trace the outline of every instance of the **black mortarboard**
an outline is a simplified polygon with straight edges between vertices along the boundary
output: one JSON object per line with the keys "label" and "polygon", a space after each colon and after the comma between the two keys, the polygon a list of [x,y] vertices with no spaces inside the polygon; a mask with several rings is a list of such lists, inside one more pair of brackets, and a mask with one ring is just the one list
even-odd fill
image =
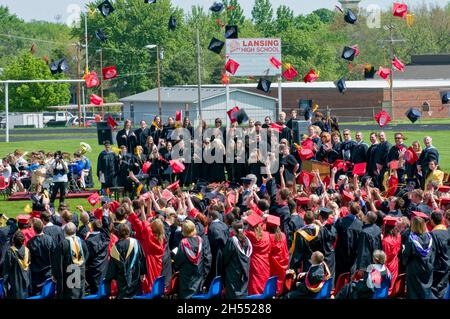
{"label": "black mortarboard", "polygon": [[229,184],[229,188],[233,189],[237,189],[241,187],[240,186],[239,183],[234,182],[230,182]]}
{"label": "black mortarboard", "polygon": [[221,2],[214,2],[212,6],[209,9],[209,10],[214,12],[219,13],[224,9],[224,4]]}
{"label": "black mortarboard", "polygon": [[338,80],[335,83],[335,84],[340,93],[344,94],[347,89],[346,82],[344,78],[342,78]]}
{"label": "black mortarboard", "polygon": [[158,184],[158,179],[156,178],[152,178],[149,182],[149,189],[151,189],[157,186]]}
{"label": "black mortarboard", "polygon": [[325,207],[320,207],[319,209],[319,213],[321,217],[325,220],[328,219],[329,215],[330,215],[334,212],[329,208]]}
{"label": "black mortarboard", "polygon": [[104,0],[98,7],[98,8],[101,14],[105,17],[106,17],[114,11],[114,9],[111,3],[107,0]]}
{"label": "black mortarboard", "polygon": [[49,66],[50,70],[52,74],[57,74],[59,71],[59,61],[52,61]]}
{"label": "black mortarboard", "polygon": [[442,98],[442,104],[449,104],[450,98],[450,92],[441,92]]}
{"label": "black mortarboard", "polygon": [[220,53],[222,49],[225,44],[224,42],[213,37],[208,47],[209,50],[218,54],[220,54]]}
{"label": "black mortarboard", "polygon": [[271,81],[270,81],[266,79],[260,78],[257,88],[257,89],[262,91],[266,93],[268,93],[270,90],[271,85]]}
{"label": "black mortarboard", "polygon": [[225,38],[228,39],[237,39],[238,37],[238,26],[234,25],[229,25],[225,26]]}
{"label": "black mortarboard", "polygon": [[157,2],[157,0],[144,0],[144,2],[149,4],[153,4]]}
{"label": "black mortarboard", "polygon": [[174,15],[171,15],[170,20],[169,18],[169,22],[168,24],[169,30],[174,31],[176,28],[176,19]]}
{"label": "black mortarboard", "polygon": [[67,60],[63,58],[63,59],[58,60],[56,61],[52,61],[49,66],[52,74],[55,74],[67,71],[69,67]]}
{"label": "black mortarboard", "polygon": [[374,66],[370,65],[366,65],[364,69],[364,78],[367,79],[373,79],[375,74],[376,74],[376,70],[375,70]]}
{"label": "black mortarboard", "polygon": [[68,70],[69,69],[69,65],[66,59],[65,60],[64,58],[59,61],[59,68],[60,72],[64,72]]}
{"label": "black mortarboard", "polygon": [[414,123],[422,116],[422,114],[419,110],[411,108],[407,111],[406,115],[411,122]]}
{"label": "black mortarboard", "polygon": [[304,115],[305,121],[309,121],[312,118],[313,114],[312,109],[308,104],[304,109]]}
{"label": "black mortarboard", "polygon": [[106,42],[108,39],[106,35],[104,34],[103,29],[100,28],[95,31],[95,35],[99,41],[100,40],[102,42]]}
{"label": "black mortarboard", "polygon": [[351,10],[349,8],[344,17],[344,19],[347,23],[354,24],[355,24],[357,20],[357,15],[356,17],[355,13]]}
{"label": "black mortarboard", "polygon": [[243,123],[248,121],[249,119],[249,118],[246,113],[244,109],[240,109],[237,113],[236,118],[237,122],[239,125]]}
{"label": "black mortarboard", "polygon": [[242,179],[241,177],[242,184],[247,184],[247,185],[252,183],[253,179],[244,177]]}
{"label": "black mortarboard", "polygon": [[309,100],[301,99],[299,101],[299,107],[301,110],[305,110],[307,107],[311,108],[313,103],[313,100]]}
{"label": "black mortarboard", "polygon": [[355,57],[356,51],[355,49],[351,47],[345,46],[342,53],[342,58],[349,61],[353,61]]}

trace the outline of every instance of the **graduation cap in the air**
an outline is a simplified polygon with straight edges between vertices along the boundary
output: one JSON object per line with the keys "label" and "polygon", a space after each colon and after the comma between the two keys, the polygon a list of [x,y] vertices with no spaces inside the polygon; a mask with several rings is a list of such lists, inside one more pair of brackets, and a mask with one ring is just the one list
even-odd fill
{"label": "graduation cap in the air", "polygon": [[391,117],[390,116],[386,111],[383,110],[376,114],[374,118],[380,126],[380,127],[384,127],[386,125],[391,121]]}
{"label": "graduation cap in the air", "polygon": [[378,70],[377,74],[382,78],[385,80],[387,80],[389,77],[392,71],[390,68],[388,68],[380,67]]}
{"label": "graduation cap in the air", "polygon": [[220,13],[224,8],[224,4],[221,2],[214,2],[212,6],[208,9],[213,12]]}
{"label": "graduation cap in the air", "polygon": [[394,68],[401,72],[404,72],[405,64],[396,57],[394,57],[392,61],[392,66],[393,64]]}
{"label": "graduation cap in the air", "polygon": [[282,74],[285,79],[289,81],[291,81],[295,79],[298,75],[298,74],[297,70],[292,66],[293,65],[287,64],[287,68],[286,69]]}
{"label": "graduation cap in the air", "polygon": [[450,192],[450,186],[439,186],[438,191],[444,193]]}
{"label": "graduation cap in the air", "polygon": [[104,33],[103,29],[100,28],[95,31],[95,35],[98,40],[102,42],[106,42],[108,39],[108,38]]}
{"label": "graduation cap in the air", "polygon": [[279,132],[277,133],[281,133],[283,129],[284,128],[280,125],[274,122],[273,121],[270,125],[270,128],[273,130]]}
{"label": "graduation cap in the air", "polygon": [[422,114],[418,109],[410,108],[406,113],[406,115],[411,122],[414,123],[422,116]]}
{"label": "graduation cap in the air", "polygon": [[348,9],[344,17],[345,22],[349,23],[350,24],[355,24],[357,20],[357,17],[355,13],[350,9]]}
{"label": "graduation cap in the air", "polygon": [[352,47],[345,46],[342,53],[342,58],[348,61],[353,61],[356,55],[356,53],[357,51]]}
{"label": "graduation cap in the air", "polygon": [[304,80],[304,82],[307,83],[313,82],[317,80],[319,77],[319,75],[312,69],[305,75]]}
{"label": "graduation cap in the air", "polygon": [[416,163],[419,158],[416,153],[413,149],[412,147],[411,147],[407,149],[404,155],[404,157],[407,163],[409,163],[411,165],[415,163]]}
{"label": "graduation cap in the air", "polygon": [[347,89],[346,82],[344,78],[342,78],[334,82],[335,86],[336,86],[340,93],[344,94]]}
{"label": "graduation cap in the air", "polygon": [[230,119],[231,123],[237,122],[237,115],[239,111],[240,110],[238,106],[236,106],[231,109],[227,111],[228,116]]}
{"label": "graduation cap in the air", "polygon": [[366,169],[367,163],[363,162],[365,163],[358,163],[354,164],[353,170],[353,174],[359,176],[364,176],[366,173]]}
{"label": "graduation cap in the air", "polygon": [[166,189],[172,191],[174,191],[180,187],[180,182],[178,179],[177,181],[169,185],[168,185]]}
{"label": "graduation cap in the air", "polygon": [[145,3],[149,4],[153,4],[157,2],[157,0],[144,0]]}
{"label": "graduation cap in the air", "polygon": [[349,202],[350,201],[354,201],[355,199],[353,195],[351,193],[344,190],[342,193],[342,197],[345,201]]}
{"label": "graduation cap in the air", "polygon": [[49,68],[50,66],[51,73],[54,74],[61,73],[67,71],[69,67],[67,60],[63,58],[59,60],[51,62]]}
{"label": "graduation cap in the air", "polygon": [[106,17],[114,11],[114,7],[112,5],[109,1],[110,0],[104,0],[98,7],[98,8],[101,14],[105,17]]}
{"label": "graduation cap in the air", "polygon": [[171,15],[168,23],[168,27],[170,31],[174,31],[176,28],[177,21],[174,15]]}
{"label": "graduation cap in the air", "polygon": [[226,25],[225,28],[225,38],[228,39],[237,39],[238,37],[238,26],[236,25]]}
{"label": "graduation cap in the air", "polygon": [[103,104],[103,99],[99,96],[95,94],[92,94],[90,97],[90,102],[95,105],[99,106]]}
{"label": "graduation cap in the air", "polygon": [[408,12],[408,8],[407,4],[403,3],[394,3],[393,6],[393,16],[403,18],[405,18]]}
{"label": "graduation cap in the air", "polygon": [[224,42],[218,39],[213,37],[208,47],[209,50],[215,53],[220,54],[220,53],[222,49],[225,44]]}
{"label": "graduation cap in the air", "polygon": [[303,148],[299,150],[298,153],[299,156],[302,161],[308,160],[314,157],[314,153],[311,149],[307,148]]}
{"label": "graduation cap in the air", "polygon": [[90,205],[94,206],[100,202],[100,196],[97,192],[92,194],[87,198],[89,199],[87,199]]}
{"label": "graduation cap in the air", "polygon": [[446,91],[448,92],[441,92],[441,96],[442,104],[449,104],[450,98],[450,92]]}
{"label": "graduation cap in the air", "polygon": [[298,179],[299,184],[306,186],[304,187],[309,187],[314,179],[314,175],[308,172],[304,171],[302,171],[299,176]]}
{"label": "graduation cap in the air", "polygon": [[373,79],[376,72],[376,71],[373,65],[367,64],[364,68],[364,78],[367,79]]}
{"label": "graduation cap in the air", "polygon": [[244,109],[240,109],[237,113],[236,118],[239,125],[241,125],[243,123],[248,121],[249,119],[249,118]]}
{"label": "graduation cap in the air", "polygon": [[269,61],[270,61],[270,62],[275,68],[279,69],[282,64],[280,61],[273,56],[272,56]]}
{"label": "graduation cap in the air", "polygon": [[171,169],[172,167],[172,172],[175,174],[181,173],[185,170],[185,166],[181,161],[175,160],[170,160],[169,163]]}
{"label": "graduation cap in the air", "polygon": [[259,83],[258,81],[257,89],[263,91],[263,92],[268,93],[270,90],[271,85],[271,81],[268,80],[263,78],[260,78]]}
{"label": "graduation cap in the air", "polygon": [[230,58],[227,62],[225,66],[225,70],[231,74],[234,75],[236,72],[239,66],[239,63],[236,61]]}

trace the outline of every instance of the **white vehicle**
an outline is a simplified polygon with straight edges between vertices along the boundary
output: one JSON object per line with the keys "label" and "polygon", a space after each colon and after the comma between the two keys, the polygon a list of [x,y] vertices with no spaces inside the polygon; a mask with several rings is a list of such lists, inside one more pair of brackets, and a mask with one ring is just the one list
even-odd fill
{"label": "white vehicle", "polygon": [[62,121],[67,122],[74,116],[72,113],[64,111],[60,111],[56,112],[45,112],[43,113],[44,119],[44,124],[46,124],[51,121],[55,121],[60,122]]}

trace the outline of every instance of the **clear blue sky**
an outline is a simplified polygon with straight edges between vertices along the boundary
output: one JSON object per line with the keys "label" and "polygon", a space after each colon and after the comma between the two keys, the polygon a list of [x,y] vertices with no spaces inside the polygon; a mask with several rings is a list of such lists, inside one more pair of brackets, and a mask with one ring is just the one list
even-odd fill
{"label": "clear blue sky", "polygon": [[[0,5],[9,7],[10,11],[26,21],[34,19],[38,20],[55,21],[55,16],[62,15],[62,21],[64,21],[71,15],[67,11],[70,4],[77,4],[84,8],[84,4],[91,2],[87,0],[0,0]],[[296,14],[308,13],[319,8],[326,8],[333,9],[338,0],[271,0],[272,6],[276,9],[279,5],[283,4],[292,8]],[[186,10],[190,10],[191,6],[198,4],[207,9],[215,0],[172,0],[173,4]],[[392,0],[362,0],[361,6],[366,7],[371,4],[377,4],[384,8],[390,7],[394,1]],[[423,3],[436,3],[444,5],[450,2],[449,0],[408,0],[407,3],[413,5]],[[243,8],[246,16],[250,17],[254,0],[239,0]]]}

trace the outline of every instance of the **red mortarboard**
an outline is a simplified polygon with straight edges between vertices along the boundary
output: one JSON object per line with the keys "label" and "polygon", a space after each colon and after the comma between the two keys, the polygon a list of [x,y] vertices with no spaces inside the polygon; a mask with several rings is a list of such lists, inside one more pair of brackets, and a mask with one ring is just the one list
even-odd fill
{"label": "red mortarboard", "polygon": [[270,126],[271,129],[278,131],[278,133],[282,133],[281,132],[283,128],[282,126],[276,123],[271,123]]}
{"label": "red mortarboard", "polygon": [[450,204],[450,198],[448,197],[442,197],[444,198],[440,198],[440,204],[442,205],[446,205]]}
{"label": "red mortarboard", "polygon": [[237,121],[237,115],[239,111],[239,107],[237,106],[236,106],[231,109],[227,111],[228,116],[230,119],[231,123],[233,123]]}
{"label": "red mortarboard", "polygon": [[383,220],[385,225],[394,226],[395,226],[399,219],[398,217],[389,216],[385,216]]}
{"label": "red mortarboard", "polygon": [[299,205],[306,205],[308,204],[310,200],[309,197],[297,197],[299,198],[295,198],[295,200],[298,206]]}
{"label": "red mortarboard", "polygon": [[31,217],[34,218],[40,219],[41,217],[41,212],[39,211],[32,211],[30,214]]}
{"label": "red mortarboard", "polygon": [[110,204],[110,209],[112,213],[115,213],[118,208],[120,207],[120,203],[117,201],[112,201]]}
{"label": "red mortarboard", "polygon": [[395,170],[399,169],[398,168],[399,161],[398,160],[394,160],[389,163],[389,168]]}
{"label": "red mortarboard", "polygon": [[174,196],[171,191],[170,191],[166,189],[164,189],[161,195],[161,197],[168,201],[170,201]]}
{"label": "red mortarboard", "polygon": [[380,126],[381,127],[383,127],[388,124],[391,120],[391,118],[389,114],[385,111],[380,111],[380,112],[376,114],[374,118]]}
{"label": "red mortarboard", "polygon": [[304,140],[301,143],[302,148],[304,148],[308,149],[313,150],[314,146],[314,142],[310,139],[308,138]]}
{"label": "red mortarboard", "polygon": [[21,214],[16,217],[16,218],[19,224],[26,224],[30,221],[28,220],[32,217],[28,214],[28,215]]}
{"label": "red mortarboard", "polygon": [[408,148],[404,155],[405,160],[410,164],[412,165],[413,164],[419,159],[416,153],[411,146],[410,148]]}
{"label": "red mortarboard", "polygon": [[319,77],[318,73],[317,75],[316,72],[312,69],[305,75],[304,80],[304,82],[307,83],[316,81]]}
{"label": "red mortarboard", "polygon": [[325,176],[323,180],[322,179],[323,185],[324,183],[327,188],[328,184],[329,186],[331,181],[330,177],[331,176]]}
{"label": "red mortarboard", "polygon": [[394,196],[397,190],[398,186],[398,178],[394,176],[390,176],[388,182],[388,186],[387,195],[390,196]]}
{"label": "red mortarboard", "polygon": [[101,199],[99,194],[98,193],[94,193],[90,195],[87,200],[88,200],[89,204],[92,206],[94,206],[99,203]]}
{"label": "red mortarboard", "polygon": [[289,65],[289,67],[283,72],[283,76],[286,80],[291,81],[295,79],[298,75],[298,73],[296,69],[293,66]]}
{"label": "red mortarboard", "polygon": [[346,163],[342,160],[337,160],[333,163],[332,167],[334,168],[338,168],[336,169],[341,170],[346,171],[347,169]]}
{"label": "red mortarboard", "polygon": [[379,76],[385,80],[387,80],[392,71],[390,70],[392,69],[381,67],[381,65],[377,73]]}
{"label": "red mortarboard", "polygon": [[236,72],[239,66],[239,63],[232,59],[229,59],[226,64],[225,66],[225,70],[231,74],[234,75]]}
{"label": "red mortarboard", "polygon": [[180,182],[178,179],[176,182],[168,186],[167,185],[167,190],[174,191],[179,188],[179,184]]}
{"label": "red mortarboard", "polygon": [[112,127],[113,129],[118,126],[118,124],[109,114],[107,121],[108,125]]}
{"label": "red mortarboard", "polygon": [[144,163],[142,167],[142,171],[144,174],[148,174],[148,172],[152,164],[152,163],[148,161]]}
{"label": "red mortarboard", "polygon": [[169,164],[172,168],[173,173],[175,174],[182,173],[185,169],[185,167],[183,163],[177,160],[171,160],[170,159]]}
{"label": "red mortarboard", "polygon": [[349,210],[348,207],[344,206],[340,208],[340,213],[339,215],[341,218],[347,216],[349,214]]}
{"label": "red mortarboard", "polygon": [[177,122],[181,122],[183,121],[182,110],[177,110],[175,115],[175,119]]}
{"label": "red mortarboard", "polygon": [[254,213],[251,214],[245,217],[246,222],[252,227],[254,227],[263,222],[263,220],[258,214]]}
{"label": "red mortarboard", "polygon": [[401,72],[404,72],[405,64],[402,62],[396,57],[394,57],[393,61],[392,59],[392,64],[395,68],[396,69]]}
{"label": "red mortarboard", "polygon": [[103,104],[103,99],[99,96],[95,94],[92,94],[90,97],[90,102],[95,105],[99,106]]}
{"label": "red mortarboard", "polygon": [[408,12],[408,8],[407,4],[403,3],[394,3],[393,6],[393,16],[404,18],[405,18]]}
{"label": "red mortarboard", "polygon": [[103,208],[99,207],[100,208],[96,208],[93,212],[94,217],[99,220],[102,220],[103,212]]}
{"label": "red mortarboard", "polygon": [[445,193],[450,191],[450,186],[440,186],[438,189],[439,192],[441,192]]}
{"label": "red mortarboard", "polygon": [[314,178],[314,175],[308,172],[304,171],[302,171],[299,176],[298,178],[298,182],[306,187],[309,187],[312,182]]}
{"label": "red mortarboard", "polygon": [[412,214],[412,218],[415,217],[420,217],[426,220],[431,218],[426,214],[422,212],[418,211],[413,211]]}
{"label": "red mortarboard", "polygon": [[112,79],[117,77],[117,71],[116,66],[110,66],[102,69],[103,80],[107,80]]}
{"label": "red mortarboard", "polygon": [[355,57],[356,57],[360,55],[360,51],[359,50],[358,45],[354,45],[350,47],[355,50]]}
{"label": "red mortarboard", "polygon": [[307,148],[303,148],[298,151],[298,152],[300,159],[303,161],[307,160],[315,156],[312,150]]}
{"label": "red mortarboard", "polygon": [[96,72],[92,72],[87,75],[86,74],[85,80],[87,88],[90,88],[98,86],[100,82],[99,80]]}
{"label": "red mortarboard", "polygon": [[366,167],[367,163],[356,163],[358,164],[354,164],[353,171],[353,173],[354,175],[363,176],[366,174]]}
{"label": "red mortarboard", "polygon": [[273,56],[270,58],[270,62],[275,68],[279,69],[282,64],[281,63],[281,62],[274,57]]}
{"label": "red mortarboard", "polygon": [[346,191],[343,191],[342,194],[343,199],[346,201],[353,201],[355,200],[353,195],[350,193]]}
{"label": "red mortarboard", "polygon": [[280,226],[280,217],[272,215],[268,215],[266,219],[266,221],[267,225],[276,227]]}
{"label": "red mortarboard", "polygon": [[190,210],[188,214],[189,217],[196,218],[196,217],[199,213],[200,212],[196,209],[194,208]]}
{"label": "red mortarboard", "polygon": [[361,189],[361,196],[365,201],[367,198],[367,192],[363,189]]}

